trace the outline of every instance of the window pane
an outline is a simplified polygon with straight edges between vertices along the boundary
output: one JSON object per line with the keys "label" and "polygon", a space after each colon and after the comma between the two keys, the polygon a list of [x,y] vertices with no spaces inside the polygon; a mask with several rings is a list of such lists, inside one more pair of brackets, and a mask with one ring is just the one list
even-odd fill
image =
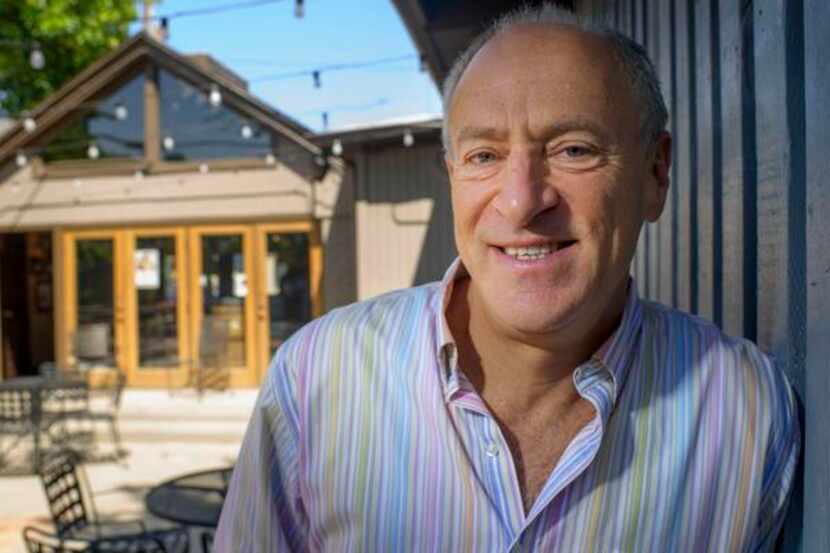
{"label": "window pane", "polygon": [[52,161],[70,159],[88,159],[90,146],[94,143],[99,158],[141,158],[144,154],[144,132],[143,97],[144,75],[140,74],[105,99],[89,103],[81,118],[62,130],[45,147],[42,155],[45,161]]}
{"label": "window pane", "polygon": [[76,245],[77,283],[77,334],[75,338],[75,355],[80,362],[109,366],[114,366],[114,342],[113,243],[110,239],[95,239],[93,240],[77,240]]}
{"label": "window pane", "polygon": [[138,305],[139,363],[140,367],[165,368],[172,368],[178,365],[177,284],[175,240],[173,237],[155,237],[151,238],[139,238],[136,242],[134,265],[134,275]]}
{"label": "window pane", "polygon": [[208,235],[202,237],[202,269],[200,280],[202,290],[203,306],[202,325],[199,351],[200,367],[242,367],[246,365],[245,346],[245,319],[244,302],[248,292],[247,276],[245,272],[242,235]]}
{"label": "window pane", "polygon": [[267,235],[266,279],[266,292],[268,296],[269,312],[270,356],[294,332],[311,319],[311,307],[309,287],[309,266],[308,262],[309,248],[307,234],[280,234],[272,233]]}
{"label": "window pane", "polygon": [[206,92],[162,70],[160,74],[162,153],[165,160],[201,160],[225,158],[262,158],[276,148],[272,133],[222,104],[212,105]]}

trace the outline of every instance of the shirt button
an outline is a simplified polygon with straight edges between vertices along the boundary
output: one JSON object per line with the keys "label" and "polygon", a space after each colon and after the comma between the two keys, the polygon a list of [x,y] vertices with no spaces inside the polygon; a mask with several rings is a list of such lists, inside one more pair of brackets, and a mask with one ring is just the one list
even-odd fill
{"label": "shirt button", "polygon": [[499,449],[498,447],[495,443],[491,442],[486,445],[485,449],[485,453],[490,457],[494,458],[498,456],[499,454]]}

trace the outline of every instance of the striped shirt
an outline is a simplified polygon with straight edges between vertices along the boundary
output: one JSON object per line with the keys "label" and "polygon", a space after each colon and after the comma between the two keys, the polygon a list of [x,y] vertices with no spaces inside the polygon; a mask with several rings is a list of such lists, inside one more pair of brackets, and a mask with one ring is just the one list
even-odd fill
{"label": "striped shirt", "polygon": [[639,299],[632,284],[621,324],[599,351],[572,373],[575,390],[594,405],[597,414],[570,442],[528,513],[524,509],[512,456],[495,419],[458,366],[456,351],[444,315],[454,280],[466,274],[457,261],[442,281],[386,295],[333,311],[303,328],[279,349],[264,382],[239,455],[216,536],[216,552],[229,553],[292,551],[349,552],[511,552],[528,551],[665,552],[771,551],[784,515],[801,444],[793,394],[783,374],[749,341],[725,337],[714,325],[692,316]]}

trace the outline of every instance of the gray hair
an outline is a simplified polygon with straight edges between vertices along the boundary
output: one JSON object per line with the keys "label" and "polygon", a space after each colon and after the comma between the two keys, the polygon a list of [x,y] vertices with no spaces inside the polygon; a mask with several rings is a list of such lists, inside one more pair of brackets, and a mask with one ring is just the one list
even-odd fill
{"label": "gray hair", "polygon": [[545,3],[538,7],[522,7],[499,18],[463,51],[453,64],[443,84],[442,91],[443,115],[442,140],[445,151],[450,152],[448,121],[449,111],[454,94],[463,74],[476,54],[491,40],[519,25],[534,24],[565,25],[596,35],[606,40],[623,71],[635,96],[644,106],[641,118],[641,134],[646,142],[651,143],[664,131],[668,120],[668,113],[655,69],[644,48],[638,43],[606,24],[593,19],[584,18],[564,9]]}

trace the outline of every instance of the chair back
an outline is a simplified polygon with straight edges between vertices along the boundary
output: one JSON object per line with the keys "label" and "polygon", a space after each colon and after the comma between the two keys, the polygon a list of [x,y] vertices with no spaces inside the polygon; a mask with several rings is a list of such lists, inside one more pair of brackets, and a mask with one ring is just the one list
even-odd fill
{"label": "chair back", "polygon": [[89,550],[90,543],[79,540],[66,540],[34,527],[26,527],[23,531],[23,539],[27,549],[28,553],[76,553],[80,552],[87,553]]}
{"label": "chair back", "polygon": [[5,427],[29,425],[31,418],[32,406],[31,391],[24,389],[0,389],[0,426]]}
{"label": "chair back", "polygon": [[88,505],[90,499],[74,455],[70,452],[62,452],[48,456],[42,464],[38,472],[45,492],[52,520],[60,537],[91,524],[94,513]]}

